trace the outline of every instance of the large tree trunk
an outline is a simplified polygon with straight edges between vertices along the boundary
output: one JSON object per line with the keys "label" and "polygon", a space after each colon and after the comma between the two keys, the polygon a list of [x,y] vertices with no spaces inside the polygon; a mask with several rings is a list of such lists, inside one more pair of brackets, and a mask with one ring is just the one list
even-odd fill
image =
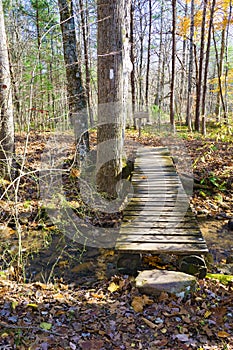
{"label": "large tree trunk", "polygon": [[123,144],[122,139],[123,113],[123,61],[122,57],[123,53],[123,40],[122,36],[124,0],[97,0],[98,26],[98,121],[97,140],[98,144],[97,149],[97,187],[100,192],[104,192],[113,197],[117,197],[117,190],[116,186],[121,174],[122,166],[122,148]]}
{"label": "large tree trunk", "polygon": [[214,28],[213,29],[213,37],[215,50],[217,66],[218,79],[219,89],[217,94],[217,98],[215,110],[216,120],[220,122],[221,107],[220,101],[222,104],[223,111],[224,117],[224,119],[227,119],[225,104],[223,93],[222,81],[223,69],[224,58],[225,46],[225,42],[226,28],[222,28],[221,47],[220,56],[219,58],[217,45],[215,37]]}
{"label": "large tree trunk", "polygon": [[191,107],[192,103],[191,97],[192,95],[192,89],[193,69],[193,57],[194,57],[193,52],[193,48],[194,28],[194,0],[191,0],[191,12],[190,16],[191,20],[190,27],[190,34],[189,53],[189,60],[188,79],[188,89],[187,100],[186,119],[186,124],[190,132],[192,129]]}
{"label": "large tree trunk", "polygon": [[[134,39],[134,7],[133,3],[131,3],[130,16],[130,43],[131,45],[130,56],[132,64],[131,79],[131,85],[132,103],[132,112],[133,116],[134,116],[136,101],[136,97],[135,78],[135,49],[134,44],[135,46]],[[135,119],[133,119],[134,121],[134,127],[136,127],[135,123]]]}
{"label": "large tree trunk", "polygon": [[151,45],[152,27],[152,2],[153,1],[149,0],[149,25],[148,32],[149,30],[148,37],[148,42],[147,55],[147,59],[146,78],[146,86],[145,99],[147,111],[148,111],[149,103],[149,77],[150,71],[151,53]]}
{"label": "large tree trunk", "polygon": [[67,88],[69,109],[71,121],[74,128],[76,141],[78,145],[78,152],[81,157],[85,155],[89,147],[88,136],[88,118],[86,98],[82,80],[81,67],[81,63],[78,57],[78,43],[76,38],[74,16],[73,18],[72,4],[66,0],[58,0],[60,15],[63,44],[64,59],[66,66]]}
{"label": "large tree trunk", "polygon": [[172,68],[171,85],[170,104],[170,123],[173,131],[175,131],[175,113],[174,109],[175,91],[175,79],[176,75],[175,72],[176,52],[176,0],[172,0],[172,21],[173,25],[172,32]]}
{"label": "large tree trunk", "polygon": [[122,55],[123,63],[123,139],[124,137],[124,132],[127,120],[129,113],[131,116],[130,121],[132,121],[132,111],[128,108],[129,106],[129,87],[131,76],[132,67],[131,56],[130,34],[131,29],[130,25],[131,15],[131,0],[124,0],[124,12],[123,25],[122,29],[124,34],[123,47],[123,57]]}
{"label": "large tree trunk", "polygon": [[209,59],[210,53],[211,35],[212,29],[213,19],[216,1],[217,0],[212,0],[211,10],[210,15],[208,33],[207,45],[206,52],[206,57],[204,75],[203,85],[202,104],[202,134],[205,135],[206,133],[206,118],[205,114],[206,104],[207,81],[208,75]]}
{"label": "large tree trunk", "polygon": [[143,80],[144,82],[143,75],[143,63],[144,43],[144,36],[145,34],[143,30],[143,16],[142,5],[140,1],[140,0],[138,2],[139,22],[139,28],[140,32],[139,36],[140,48],[139,67],[139,71],[138,76],[139,74],[139,82],[138,87],[139,93],[138,91],[139,105],[139,110],[142,110],[144,105],[143,90]]}
{"label": "large tree trunk", "polygon": [[5,177],[9,177],[13,154],[14,148],[14,134],[13,111],[12,95],[10,73],[9,61],[5,28],[4,16],[3,11],[2,0],[0,0],[0,176]]}
{"label": "large tree trunk", "polygon": [[[180,78],[180,97],[179,101],[180,105],[179,111],[180,109],[180,120],[182,123],[183,118],[183,114],[185,103],[187,90],[186,89],[186,72],[187,66],[186,62],[187,52],[187,37],[183,37],[182,54],[182,70]],[[186,0],[185,5],[185,9],[184,16],[187,17],[188,11],[188,0]]]}
{"label": "large tree trunk", "polygon": [[200,130],[200,111],[201,103],[202,83],[202,79],[204,56],[205,36],[205,30],[206,16],[207,4],[207,0],[204,0],[202,20],[201,33],[201,37],[199,65],[199,72],[197,85],[196,96],[196,100],[195,119],[195,130],[199,132]]}
{"label": "large tree trunk", "polygon": [[84,7],[83,0],[79,0],[80,13],[82,28],[83,41],[84,53],[85,68],[86,80],[86,94],[88,106],[90,124],[93,125],[94,123],[93,116],[93,112],[91,102],[91,79],[89,61],[88,45],[87,30],[85,19],[85,12],[87,17],[87,9],[84,9]]}
{"label": "large tree trunk", "polygon": [[160,12],[160,31],[159,40],[158,61],[158,66],[157,77],[156,92],[154,104],[159,107],[158,108],[158,125],[160,129],[161,119],[161,103],[163,98],[164,84],[164,77],[165,61],[162,56],[164,56],[163,39],[163,34],[164,14],[164,2],[163,0],[161,1]]}

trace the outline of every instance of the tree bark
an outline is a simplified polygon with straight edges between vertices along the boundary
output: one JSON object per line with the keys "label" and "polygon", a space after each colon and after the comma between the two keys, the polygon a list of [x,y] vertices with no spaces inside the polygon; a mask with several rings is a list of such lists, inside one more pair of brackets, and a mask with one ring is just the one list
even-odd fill
{"label": "tree bark", "polygon": [[202,20],[201,33],[201,42],[199,64],[199,70],[197,86],[196,95],[196,100],[195,119],[195,130],[199,132],[200,130],[200,114],[202,86],[202,78],[203,68],[204,56],[205,36],[205,30],[206,16],[207,4],[207,0],[204,0]]}
{"label": "tree bark", "polygon": [[140,31],[139,36],[140,48],[139,67],[139,83],[138,87],[139,91],[138,95],[139,99],[139,110],[142,110],[144,104],[143,91],[143,61],[144,43],[144,37],[143,24],[143,20],[142,5],[140,1],[138,1],[139,20],[139,25]]}
{"label": "tree bark", "polygon": [[81,70],[81,63],[78,57],[78,43],[76,38],[74,18],[72,8],[72,0],[71,4],[66,0],[58,0],[60,15],[63,44],[64,59],[66,66],[67,89],[69,110],[71,122],[74,128],[76,142],[78,146],[78,152],[81,159],[85,155],[89,148],[88,133],[88,122],[87,105],[85,93],[83,86]]}
{"label": "tree bark", "polygon": [[149,0],[149,25],[148,32],[149,30],[148,37],[148,42],[147,55],[147,59],[146,78],[146,86],[145,99],[147,111],[148,111],[149,103],[149,80],[150,70],[151,52],[151,45],[152,27],[152,2],[153,1]]}
{"label": "tree bark", "polygon": [[208,34],[207,44],[206,53],[205,67],[204,74],[203,85],[202,104],[202,134],[205,135],[206,133],[206,121],[205,110],[206,105],[205,100],[206,102],[207,83],[208,74],[209,60],[210,52],[211,36],[213,21],[214,12],[215,8],[216,0],[212,0],[209,23]]}
{"label": "tree bark", "polygon": [[[184,102],[186,99],[186,92],[187,94],[186,85],[186,65],[187,47],[187,37],[183,37],[182,54],[182,70],[180,80],[180,120],[182,123],[183,117],[183,109],[185,104]],[[185,9],[184,16],[187,17],[188,9],[188,1],[186,0],[185,5]]]}
{"label": "tree bark", "polygon": [[135,59],[134,44],[135,46],[134,39],[134,7],[133,3],[131,3],[130,18],[130,43],[131,45],[130,56],[132,64],[131,79],[131,85],[132,103],[132,112],[134,116],[136,102],[136,98],[135,79]]}
{"label": "tree bark", "polygon": [[223,64],[224,58],[225,44],[226,28],[222,28],[221,44],[220,57],[218,56],[218,52],[217,45],[215,37],[214,28],[213,31],[213,36],[215,51],[216,55],[217,67],[218,80],[219,90],[217,94],[217,98],[215,110],[216,120],[220,122],[220,112],[221,102],[222,104],[224,118],[227,119],[226,112],[225,104],[223,94],[222,83],[221,79],[223,72]]}
{"label": "tree bark", "polygon": [[175,74],[176,54],[176,0],[172,0],[172,69],[171,84],[170,103],[170,122],[172,130],[175,131],[175,112],[174,108],[175,92],[175,80],[176,74]]}
{"label": "tree bark", "polygon": [[12,162],[14,147],[14,132],[13,111],[12,94],[10,74],[10,69],[8,53],[7,42],[3,10],[2,0],[0,0],[0,176],[5,177],[10,177],[10,170]]}
{"label": "tree bark", "polygon": [[190,31],[190,35],[189,54],[189,62],[188,81],[188,91],[187,100],[186,119],[186,124],[188,127],[189,131],[192,131],[192,125],[191,110],[192,100],[191,102],[192,90],[193,68],[193,57],[194,57],[193,52],[193,48],[194,28],[194,0],[192,0],[191,3],[191,11],[190,18],[191,16]]}
{"label": "tree bark", "polygon": [[122,167],[122,138],[123,116],[123,47],[123,37],[122,33],[124,4],[123,0],[97,0],[98,27],[98,111],[97,150],[97,172],[96,179],[99,192],[105,192],[111,197],[117,197],[117,183],[120,179]]}
{"label": "tree bark", "polygon": [[89,63],[88,44],[87,33],[85,19],[85,11],[84,7],[83,0],[79,0],[80,13],[82,28],[83,43],[84,51],[85,70],[86,80],[86,93],[88,108],[90,124],[92,125],[94,124],[92,107],[91,104],[91,89],[90,91],[91,83],[90,85],[91,79]]}

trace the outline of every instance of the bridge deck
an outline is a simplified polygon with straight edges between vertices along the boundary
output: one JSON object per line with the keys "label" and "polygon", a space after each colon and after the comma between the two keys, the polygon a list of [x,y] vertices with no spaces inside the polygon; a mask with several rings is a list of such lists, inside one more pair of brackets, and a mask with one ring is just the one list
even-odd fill
{"label": "bridge deck", "polygon": [[172,159],[166,148],[158,147],[156,148],[143,148],[138,150],[132,181],[134,189],[134,194],[124,211],[123,218],[123,223],[121,226],[119,236],[116,243],[116,249],[121,252],[152,253],[197,254],[203,254],[209,251],[199,227],[196,219],[190,208],[189,199],[184,190],[183,186],[174,166]]}

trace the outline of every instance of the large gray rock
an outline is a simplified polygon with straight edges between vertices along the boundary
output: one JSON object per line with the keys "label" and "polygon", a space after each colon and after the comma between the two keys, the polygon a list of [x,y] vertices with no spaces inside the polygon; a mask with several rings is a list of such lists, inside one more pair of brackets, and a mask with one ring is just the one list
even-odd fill
{"label": "large gray rock", "polygon": [[194,291],[196,289],[197,281],[195,277],[181,272],[161,270],[155,270],[147,270],[140,272],[136,279],[136,286],[142,293],[152,295],[158,295],[162,292],[166,292],[172,294],[174,294],[178,296],[183,297],[190,292]]}

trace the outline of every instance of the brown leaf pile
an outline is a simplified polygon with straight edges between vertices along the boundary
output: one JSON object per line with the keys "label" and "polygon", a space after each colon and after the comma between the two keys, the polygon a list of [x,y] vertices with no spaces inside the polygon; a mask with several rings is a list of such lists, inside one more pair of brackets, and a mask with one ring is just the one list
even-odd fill
{"label": "brown leaf pile", "polygon": [[39,282],[31,284],[18,284],[5,280],[0,280],[0,349],[27,349],[38,350],[52,349],[56,350],[67,349],[94,349],[98,350],[107,349],[111,350],[146,349],[150,350],[161,349],[207,349],[216,350],[233,348],[233,307],[232,286],[226,287],[214,281],[208,280],[199,282],[199,288],[197,292],[182,299],[163,293],[158,297],[148,297],[140,294],[134,286],[134,281],[127,277],[114,277],[109,281],[103,281],[91,289],[75,288],[65,284],[47,285]]}

